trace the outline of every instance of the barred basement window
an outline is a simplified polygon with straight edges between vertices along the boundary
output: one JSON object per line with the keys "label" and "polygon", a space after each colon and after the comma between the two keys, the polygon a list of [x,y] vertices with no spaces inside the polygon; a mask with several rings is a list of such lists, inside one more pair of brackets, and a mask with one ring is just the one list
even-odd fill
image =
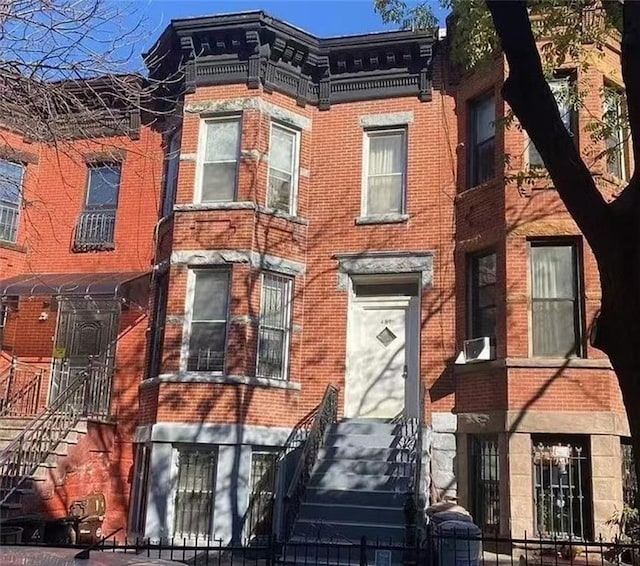
{"label": "barred basement window", "polygon": [[473,509],[472,513],[477,523],[485,532],[490,531],[498,535],[500,518],[500,481],[498,437],[472,437],[471,454],[472,485],[471,486]]}
{"label": "barred basement window", "polygon": [[247,541],[265,539],[271,535],[275,489],[275,476],[277,452],[269,451],[254,450],[252,454],[251,469],[251,495],[245,521],[245,537]]}
{"label": "barred basement window", "polygon": [[633,450],[631,439],[621,439],[622,467],[623,499],[624,504],[635,509],[637,504],[638,487]]}
{"label": "barred basement window", "polygon": [[204,371],[223,372],[224,368],[230,272],[226,270],[216,269],[193,269],[192,274],[195,280],[194,284],[189,329],[189,344],[187,366],[187,371]]}
{"label": "barred basement window", "polygon": [[532,437],[533,446],[534,498],[535,526],[536,535],[546,538],[562,538],[571,537],[585,539],[590,538],[591,504],[589,468],[589,457],[585,447],[588,441],[579,439],[555,438],[538,438]]}
{"label": "barred basement window", "polygon": [[196,448],[192,447],[180,447],[178,451],[178,478],[175,503],[174,537],[182,538],[210,537],[213,521],[215,486],[217,462],[217,447]]}
{"label": "barred basement window", "polygon": [[262,290],[256,374],[260,377],[283,379],[287,378],[291,319],[291,300],[292,278],[265,273],[262,276]]}

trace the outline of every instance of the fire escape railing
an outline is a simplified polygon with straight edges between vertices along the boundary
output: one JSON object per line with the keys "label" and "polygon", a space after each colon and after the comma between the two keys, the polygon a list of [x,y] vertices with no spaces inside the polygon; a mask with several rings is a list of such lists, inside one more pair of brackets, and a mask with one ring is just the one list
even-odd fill
{"label": "fire escape railing", "polygon": [[42,381],[44,370],[40,368],[23,363],[13,359],[11,365],[0,376],[0,417],[16,417],[33,416],[37,414],[40,406]]}
{"label": "fire escape railing", "polygon": [[75,234],[74,245],[75,250],[80,251],[102,249],[113,249],[114,245],[116,210],[89,210],[82,212],[79,216]]}
{"label": "fire escape railing", "polygon": [[109,391],[110,384],[104,382],[111,379],[107,365],[93,361],[86,369],[78,373],[65,390],[58,395],[9,445],[0,452],[0,505],[5,504],[21,485],[35,473],[37,469],[77,425],[82,418],[89,418],[103,420],[109,417],[109,400],[105,398],[104,392]]}
{"label": "fire escape railing", "polygon": [[[316,409],[304,420],[311,425],[303,442],[297,444],[300,451],[294,472],[276,514],[276,520],[275,531],[277,536],[286,540],[290,537],[299,512],[300,506],[317,460],[319,450],[324,443],[329,426],[337,422],[338,402],[338,389],[330,384],[326,389],[322,400]],[[282,481],[285,456],[293,451],[286,446],[278,462],[278,474]]]}

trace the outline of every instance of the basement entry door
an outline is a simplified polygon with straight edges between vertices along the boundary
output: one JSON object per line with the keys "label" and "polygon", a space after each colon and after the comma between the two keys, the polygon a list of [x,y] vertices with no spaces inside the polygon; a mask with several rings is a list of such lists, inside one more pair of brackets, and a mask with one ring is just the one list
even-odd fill
{"label": "basement entry door", "polygon": [[[358,296],[358,285],[350,303],[348,322],[345,400],[345,418],[364,418],[389,419],[397,416],[405,407],[405,399],[413,397],[412,392],[417,385],[418,303],[417,295]],[[394,291],[395,285],[373,286],[382,287]]]}

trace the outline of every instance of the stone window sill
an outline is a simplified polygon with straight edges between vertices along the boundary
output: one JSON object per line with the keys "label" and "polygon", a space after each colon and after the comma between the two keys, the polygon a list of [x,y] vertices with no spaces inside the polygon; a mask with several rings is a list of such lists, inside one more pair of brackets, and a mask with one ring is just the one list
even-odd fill
{"label": "stone window sill", "polygon": [[386,224],[403,223],[407,222],[410,218],[408,214],[397,214],[383,214],[360,217],[355,220],[355,224],[359,225]]}
{"label": "stone window sill", "polygon": [[473,373],[477,371],[483,371],[499,369],[518,368],[543,368],[556,369],[560,368],[583,369],[613,369],[608,359],[566,358],[531,358],[506,358],[454,365],[454,372],[458,374]]}
{"label": "stone window sill", "polygon": [[177,204],[173,207],[174,212],[204,211],[247,210],[256,210],[260,213],[283,219],[301,225],[308,225],[308,220],[304,218],[277,210],[261,206],[249,201],[234,201],[230,202],[189,203],[185,204]]}
{"label": "stone window sill", "polygon": [[5,241],[0,241],[0,248],[15,251],[21,253],[26,253],[27,251],[26,247],[18,244]]}
{"label": "stone window sill", "polygon": [[143,385],[149,385],[157,383],[209,383],[214,384],[247,385],[269,388],[275,388],[300,391],[302,387],[300,383],[283,380],[250,376],[232,375],[223,375],[210,372],[180,372],[178,373],[162,374],[156,377],[147,379],[142,382]]}

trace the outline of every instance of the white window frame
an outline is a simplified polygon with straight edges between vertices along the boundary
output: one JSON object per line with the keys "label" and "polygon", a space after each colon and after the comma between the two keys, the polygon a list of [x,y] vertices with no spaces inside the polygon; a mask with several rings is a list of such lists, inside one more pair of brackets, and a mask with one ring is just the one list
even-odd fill
{"label": "white window frame", "polygon": [[[242,115],[223,115],[225,116],[205,117],[201,118],[199,127],[195,182],[194,199],[194,203],[199,204],[219,202],[233,202],[237,200],[238,177],[240,158],[240,151],[242,140]],[[235,162],[236,166],[235,185],[233,188],[233,197],[229,200],[207,201],[202,201],[202,194],[203,172],[205,163],[204,158],[206,154],[206,150],[207,128],[208,124],[217,122],[237,122],[239,130],[238,143],[235,160],[223,160],[210,163],[230,163]]]}
{"label": "white window frame", "polygon": [[19,233],[21,218],[21,212],[24,193],[24,184],[26,172],[26,164],[6,159],[0,159],[0,160],[17,166],[21,168],[21,173],[19,183],[20,185],[18,199],[18,203],[11,203],[8,201],[0,201],[0,206],[9,209],[15,210],[15,235],[13,239],[6,239],[0,238],[0,241],[14,244],[18,242]]}
{"label": "white window frame", "polygon": [[[194,372],[200,374],[224,375],[226,371],[226,357],[229,335],[229,324],[231,303],[232,275],[232,269],[228,268],[219,268],[215,266],[193,266],[188,268],[187,283],[187,290],[185,304],[185,312],[182,337],[180,363],[179,367],[181,372],[188,372],[188,366],[192,323],[193,319],[193,307],[195,296],[197,271],[211,271],[215,270],[226,271],[228,275],[227,306],[225,323],[226,323],[224,344],[225,356],[222,371],[205,370]],[[209,322],[221,321],[215,320]]]}
{"label": "white window frame", "polygon": [[[289,364],[291,340],[292,322],[292,310],[293,288],[294,281],[293,277],[271,272],[263,272],[261,275],[260,318],[258,326],[257,348],[256,355],[256,377],[263,377],[269,379],[273,379],[287,381],[289,377]],[[285,308],[284,319],[289,322],[287,328],[266,327],[278,330],[284,330],[283,361],[282,372],[280,377],[268,376],[263,376],[259,373],[260,363],[260,355],[261,333],[263,326],[263,309],[265,296],[264,291],[264,285],[265,277],[274,277],[286,281],[286,295],[283,299],[285,300]]]}
{"label": "white window frame", "polygon": [[[408,161],[408,132],[406,127],[397,127],[395,128],[388,128],[368,129],[364,131],[363,138],[362,175],[361,204],[361,216],[365,218],[379,216],[386,214],[406,214],[406,208],[407,179]],[[388,135],[389,134],[402,134],[403,138],[402,142],[403,160],[402,176],[401,197],[401,206],[399,212],[379,213],[369,213],[367,207],[369,184],[369,173],[370,141],[371,137]]]}
{"label": "white window frame", "polygon": [[[531,148],[535,146],[525,130],[525,139],[526,143],[525,152],[525,161],[527,169],[533,169],[539,171],[547,169],[542,160],[540,164],[531,164]],[[548,80],[547,83],[551,90],[557,105],[557,100],[552,85],[556,83],[562,83],[566,84],[568,93],[571,93],[574,87],[574,83],[571,76],[561,76]],[[577,128],[577,113],[575,108],[569,107],[570,126],[569,133],[575,140]]]}
{"label": "white window frame", "polygon": [[[617,140],[617,146],[621,163],[621,180],[628,181],[631,173],[630,168],[628,143],[624,129],[621,124],[614,133]],[[610,92],[616,93],[616,108],[619,120],[623,114],[624,110],[622,106],[623,98],[627,95],[623,90],[609,84],[605,84],[604,91],[603,110],[607,113],[609,101],[607,97]],[[614,177],[618,177],[609,170],[609,155],[605,155],[605,169],[608,174]],[[605,147],[610,138],[614,136],[605,139]]]}
{"label": "white window frame", "polygon": [[271,121],[270,125],[269,140],[269,162],[267,178],[267,183],[266,206],[269,207],[269,197],[271,168],[277,169],[271,165],[271,152],[273,139],[272,135],[274,127],[294,135],[294,150],[292,158],[292,172],[282,171],[286,174],[291,174],[290,202],[289,209],[286,213],[293,216],[296,215],[298,200],[298,192],[300,168],[300,145],[301,133],[300,131],[286,126],[276,121]]}

